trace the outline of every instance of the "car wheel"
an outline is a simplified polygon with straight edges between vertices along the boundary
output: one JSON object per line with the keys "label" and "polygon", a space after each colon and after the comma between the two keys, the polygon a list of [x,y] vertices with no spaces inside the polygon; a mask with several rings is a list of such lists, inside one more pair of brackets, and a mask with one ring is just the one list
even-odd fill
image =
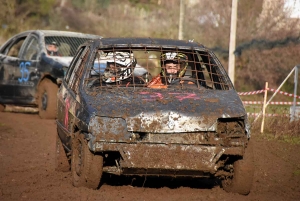
{"label": "car wheel", "polygon": [[249,143],[247,148],[246,149],[243,159],[235,161],[233,165],[234,172],[232,178],[228,178],[223,180],[222,182],[222,186],[225,191],[229,192],[238,193],[244,195],[245,195],[249,194],[252,187],[253,180],[254,174],[254,169],[253,150],[252,143]]}
{"label": "car wheel", "polygon": [[72,150],[71,165],[72,179],[73,185],[77,187],[82,186],[94,189],[97,189],[100,183],[100,181],[102,176],[103,166],[103,157],[100,155],[96,155],[91,152],[88,147],[87,142],[82,134],[78,134],[73,138],[72,143]]}
{"label": "car wheel", "polygon": [[57,133],[56,138],[56,145],[55,162],[55,169],[56,171],[60,171],[65,172],[70,171],[70,164],[65,151],[62,144],[61,140]]}
{"label": "car wheel", "polygon": [[1,104],[0,105],[0,112],[4,112],[5,108],[5,105]]}
{"label": "car wheel", "polygon": [[43,119],[55,119],[56,115],[57,100],[57,96],[58,86],[50,80],[48,79],[44,79],[41,83],[38,89],[38,98],[39,116]]}

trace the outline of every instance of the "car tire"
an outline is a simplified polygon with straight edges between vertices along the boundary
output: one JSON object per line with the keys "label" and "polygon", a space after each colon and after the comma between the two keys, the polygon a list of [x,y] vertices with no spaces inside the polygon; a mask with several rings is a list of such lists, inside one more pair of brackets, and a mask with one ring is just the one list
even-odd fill
{"label": "car tire", "polygon": [[5,110],[5,105],[1,104],[0,105],[0,112],[4,112]]}
{"label": "car tire", "polygon": [[82,134],[77,134],[72,140],[72,147],[71,166],[72,178],[72,182],[75,187],[79,187],[81,186],[93,189],[97,189],[100,183],[100,181],[102,176],[103,168],[103,157],[100,155],[96,155],[91,152],[88,147],[87,142]]}
{"label": "car tire", "polygon": [[56,117],[57,97],[58,86],[50,80],[48,79],[44,79],[41,83],[38,89],[38,98],[39,116],[43,119],[55,119]]}
{"label": "car tire", "polygon": [[242,195],[247,195],[249,194],[252,187],[253,180],[254,174],[254,164],[253,151],[253,147],[252,143],[249,143],[245,151],[245,153],[243,159],[235,161],[233,165],[234,172],[233,177],[229,179],[229,178],[222,180],[222,186],[225,191],[234,193],[238,193]]}
{"label": "car tire", "polygon": [[55,162],[55,170],[57,171],[66,172],[70,171],[70,164],[68,158],[64,149],[60,138],[58,134],[56,136],[56,145]]}

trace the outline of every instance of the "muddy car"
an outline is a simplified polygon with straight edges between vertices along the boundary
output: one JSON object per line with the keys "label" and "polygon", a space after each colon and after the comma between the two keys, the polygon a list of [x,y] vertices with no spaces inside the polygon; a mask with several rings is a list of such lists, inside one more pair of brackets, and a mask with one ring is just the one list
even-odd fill
{"label": "muddy car", "polygon": [[110,174],[123,175],[182,177],[203,177],[216,178],[224,189],[229,192],[234,192],[246,195],[251,189],[254,170],[250,139],[250,132],[246,112],[240,99],[224,69],[214,53],[201,44],[195,42],[176,40],[141,38],[104,38],[81,45],[69,68],[58,93],[57,135],[56,158],[56,169],[63,171],[71,170],[73,185],[89,187],[94,189],[98,188],[103,172]]}
{"label": "muddy car", "polygon": [[99,36],[74,32],[42,30],[32,30],[23,32],[16,35],[11,38],[0,47],[0,104],[5,105],[9,104],[23,106],[39,107],[39,114],[41,118],[55,118],[56,112],[56,100],[58,87],[61,83],[65,73],[64,68],[68,67],[79,45],[87,41],[87,40],[99,38]]}

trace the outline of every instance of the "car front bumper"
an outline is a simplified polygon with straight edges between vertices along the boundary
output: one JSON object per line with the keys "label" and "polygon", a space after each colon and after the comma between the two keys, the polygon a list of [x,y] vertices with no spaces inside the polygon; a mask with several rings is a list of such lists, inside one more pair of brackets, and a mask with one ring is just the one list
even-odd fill
{"label": "car front bumper", "polygon": [[223,161],[219,159],[224,155],[229,155],[242,156],[244,152],[244,146],[228,147],[217,146],[199,145],[166,144],[133,143],[119,143],[95,142],[93,148],[95,152],[106,152],[115,151],[120,152],[121,158],[117,165],[119,169],[118,171],[125,170],[128,172],[148,172],[148,174],[152,172],[158,173],[167,171],[171,172],[190,171],[188,172],[199,171],[212,174],[216,173],[219,167],[223,165]]}

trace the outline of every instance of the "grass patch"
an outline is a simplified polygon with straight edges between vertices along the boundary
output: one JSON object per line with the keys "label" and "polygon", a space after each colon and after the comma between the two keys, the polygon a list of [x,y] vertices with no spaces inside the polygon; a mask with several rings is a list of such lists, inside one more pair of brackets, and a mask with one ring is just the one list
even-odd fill
{"label": "grass patch", "polygon": [[[290,112],[290,107],[292,106],[286,105],[268,105],[266,109],[266,114],[279,114],[279,115],[283,114],[283,115],[291,113]],[[262,110],[262,105],[246,105],[245,108],[248,114],[249,113],[260,113]]]}
{"label": "grass patch", "polygon": [[280,140],[284,140],[282,141],[292,144],[296,144],[300,145],[300,137],[296,136],[291,136],[293,137],[283,135]]}
{"label": "grass patch", "polygon": [[269,140],[274,140],[274,139],[278,140],[292,144],[300,144],[300,120],[294,121],[290,121],[290,118],[285,116],[280,116],[276,117],[266,117],[265,120],[264,126],[264,130],[262,134],[260,133],[261,129],[262,116],[255,121],[254,122],[254,118],[249,118],[249,119],[251,126],[251,132],[253,133],[257,133],[256,136],[258,136],[264,139]]}
{"label": "grass patch", "polygon": [[300,176],[300,169],[299,169],[295,171],[294,171],[293,175],[296,176]]}

